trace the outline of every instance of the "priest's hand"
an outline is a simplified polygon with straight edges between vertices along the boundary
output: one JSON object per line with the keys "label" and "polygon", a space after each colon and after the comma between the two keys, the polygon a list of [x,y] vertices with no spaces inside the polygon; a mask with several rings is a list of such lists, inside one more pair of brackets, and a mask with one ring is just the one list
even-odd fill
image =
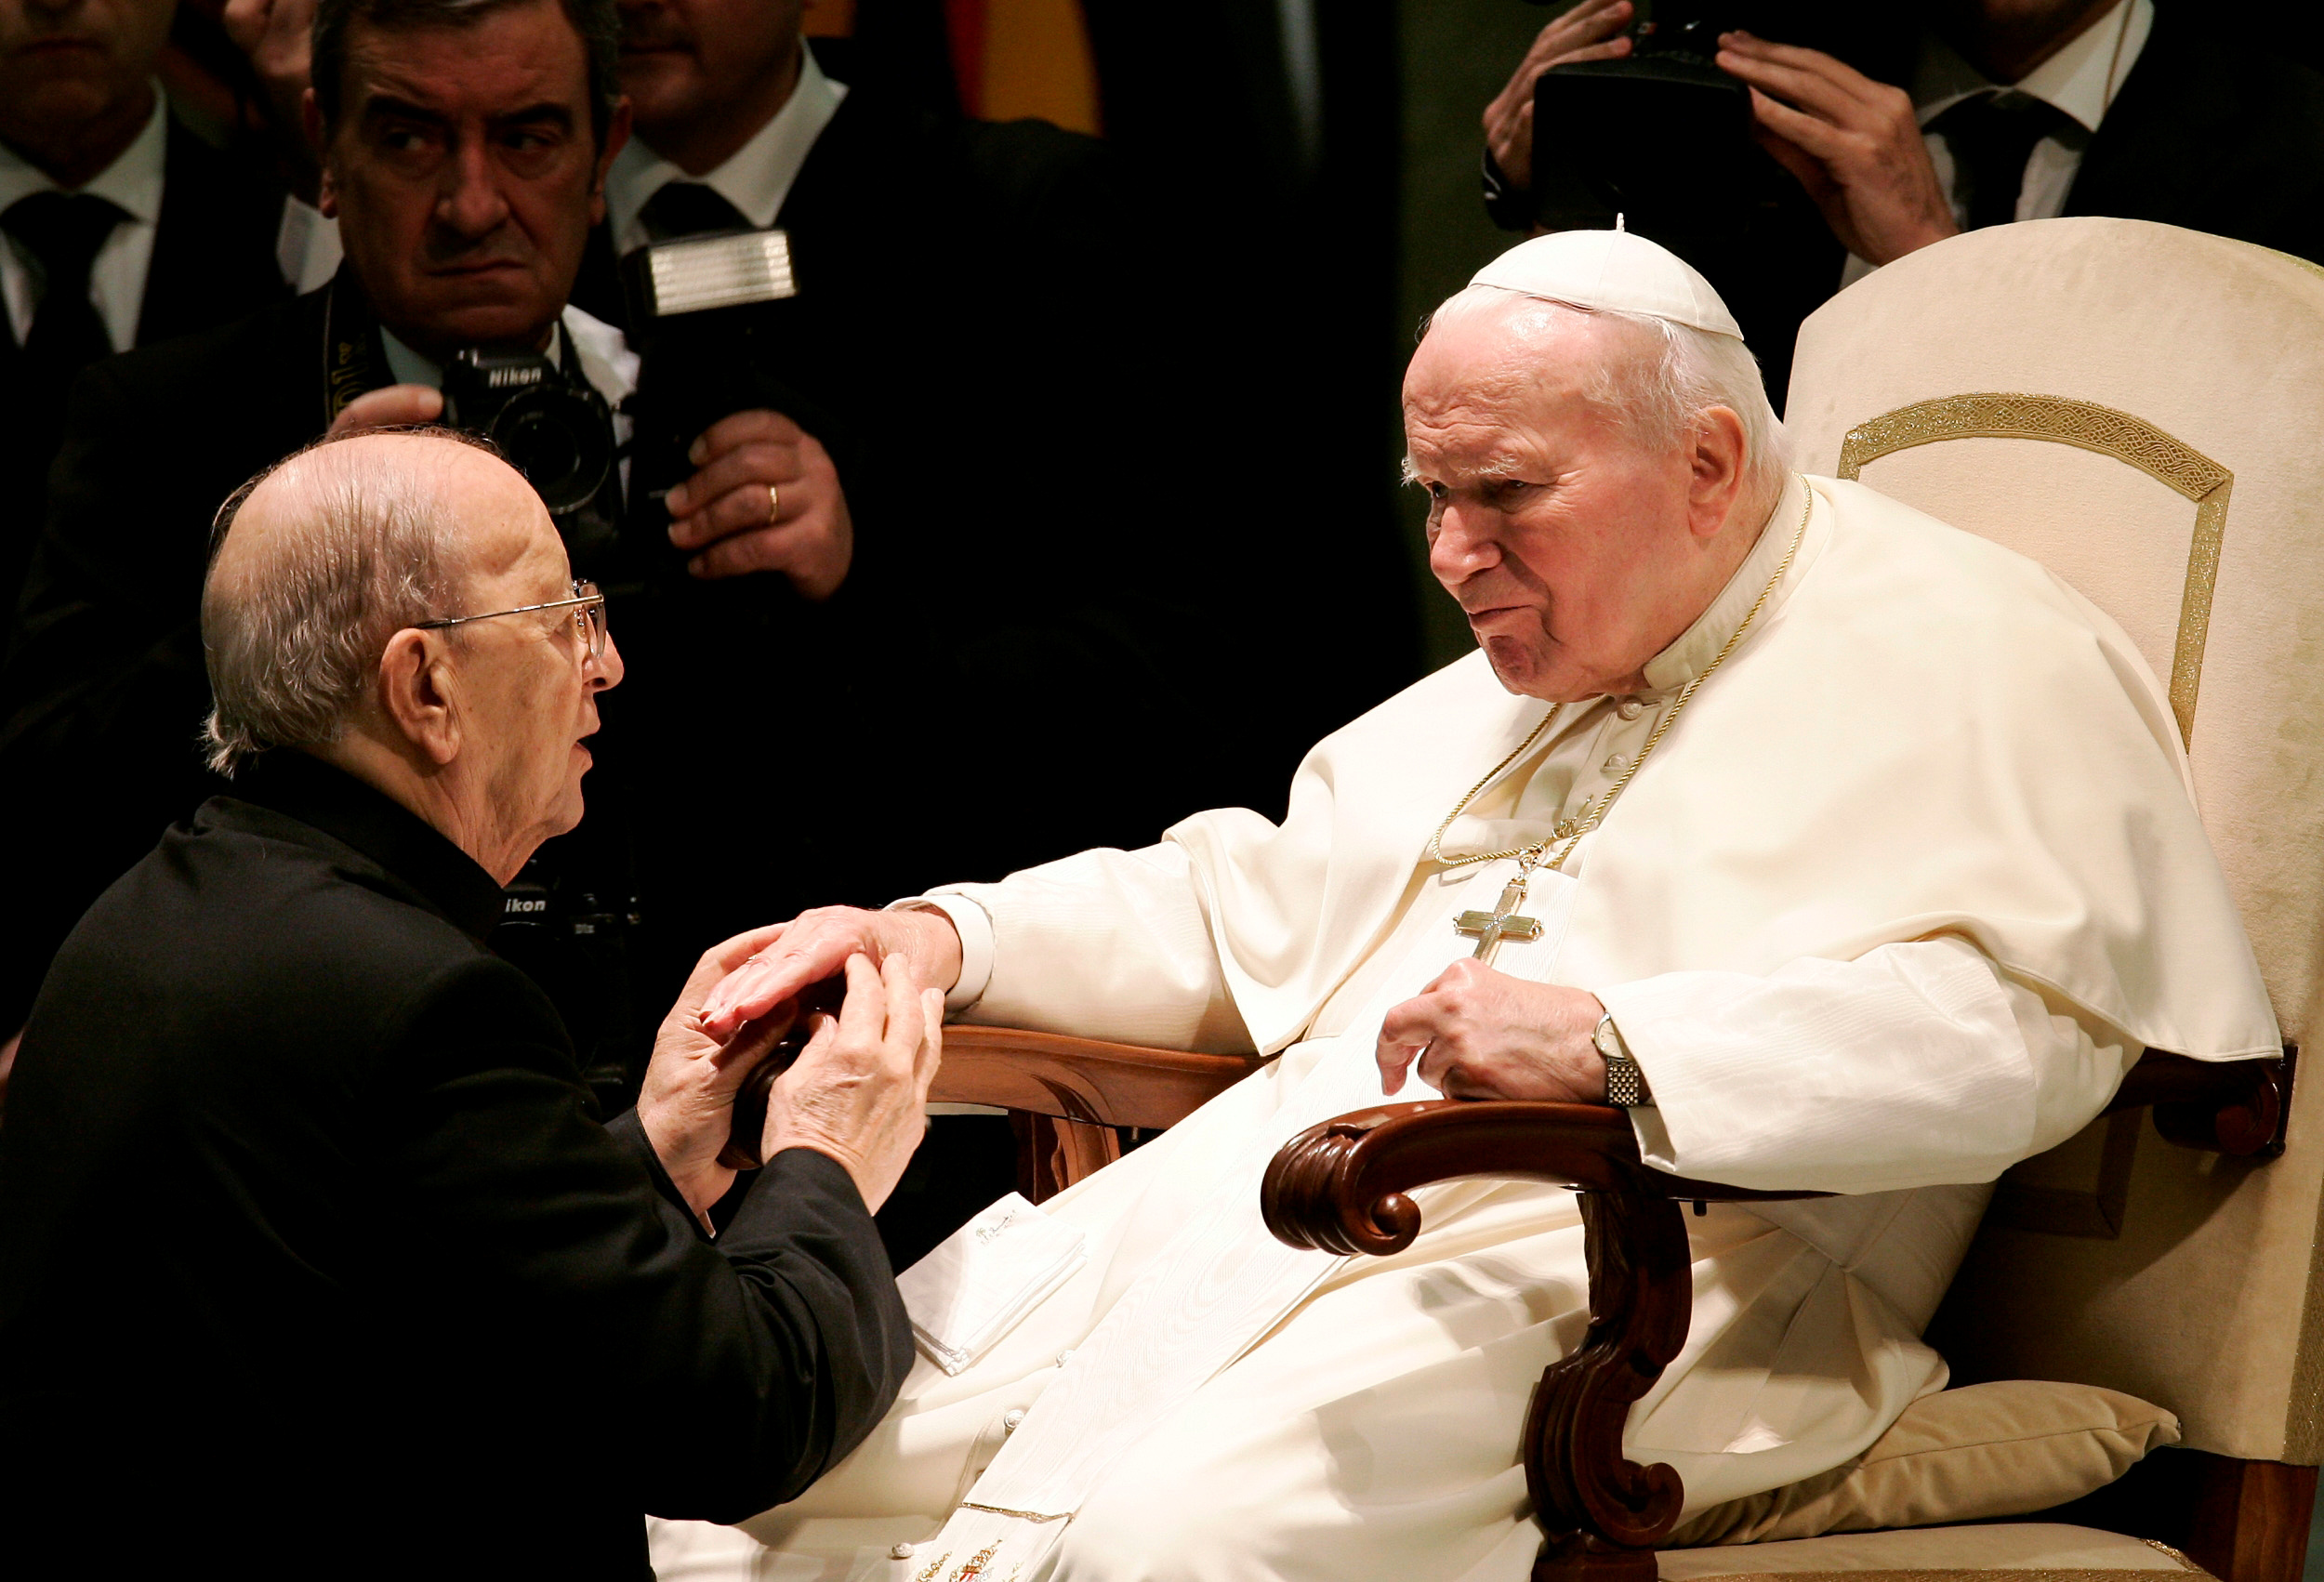
{"label": "priest's hand", "polygon": [[739,1035],[712,1036],[704,1027],[701,1009],[706,997],[730,973],[780,933],[774,925],[732,938],[702,956],[679,998],[660,1026],[636,1107],[640,1123],[669,1179],[706,1225],[707,1211],[729,1189],[735,1172],[717,1162],[731,1132],[733,1101],[744,1080],[789,1027],[788,1014],[745,1025]]}
{"label": "priest's hand", "polygon": [[693,575],[709,580],[772,571],[785,575],[803,597],[817,602],[831,597],[844,581],[852,563],[853,525],[835,465],[822,443],[785,415],[762,409],[736,413],[714,425],[694,442],[688,458],[699,470],[666,496],[672,543],[691,555],[687,566]]}
{"label": "priest's hand", "polygon": [[1526,191],[1532,184],[1533,120],[1535,84],[1541,73],[1552,67],[1578,61],[1622,58],[1630,53],[1632,42],[1621,33],[1634,13],[1631,0],[1585,0],[1545,26],[1505,86],[1486,110],[1483,119],[1490,155],[1512,187]]}
{"label": "priest's hand", "polygon": [[1376,1051],[1386,1094],[1399,1092],[1417,1056],[1419,1077],[1448,1098],[1528,1100],[1603,1103],[1606,1095],[1605,1065],[1591,1038],[1604,1008],[1588,991],[1516,980],[1472,959],[1463,959],[1438,976],[1419,995],[1392,1008],[1384,1018]]}
{"label": "priest's hand", "polygon": [[883,970],[891,958],[899,958],[908,967],[918,986],[944,994],[957,982],[961,967],[960,941],[948,916],[935,910],[871,911],[833,906],[812,910],[766,932],[765,943],[715,988],[704,1003],[703,1027],[711,1037],[725,1038],[744,1024],[784,1011],[804,989],[841,975],[851,958],[860,955]]}
{"label": "priest's hand", "polygon": [[869,1210],[877,1212],[896,1185],[924,1135],[926,1100],[941,1061],[943,999],[942,991],[919,988],[905,957],[894,954],[878,969],[860,953],[846,962],[847,994],[838,1016],[818,1016],[816,1030],[804,1050],[771,1089],[760,1156],[771,1160],[784,1149],[809,1148],[836,1159],[849,1171]]}
{"label": "priest's hand", "polygon": [[1750,86],[1757,140],[1802,182],[1839,240],[1854,254],[1878,266],[1958,232],[1959,229],[1929,155],[1908,93],[1879,82],[1820,51],[1767,42],[1740,32],[1723,34],[1716,64]]}

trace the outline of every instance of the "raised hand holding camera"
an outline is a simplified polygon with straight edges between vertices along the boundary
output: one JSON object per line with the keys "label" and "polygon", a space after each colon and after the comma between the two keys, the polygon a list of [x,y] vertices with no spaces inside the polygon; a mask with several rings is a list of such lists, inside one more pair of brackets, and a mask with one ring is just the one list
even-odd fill
{"label": "raised hand holding camera", "polygon": [[666,495],[671,543],[689,555],[688,571],[697,577],[713,578],[776,571],[788,578],[803,598],[819,601],[836,593],[852,563],[852,521],[837,468],[823,443],[784,414],[759,409],[736,413],[714,424],[693,442],[687,460],[699,469]]}

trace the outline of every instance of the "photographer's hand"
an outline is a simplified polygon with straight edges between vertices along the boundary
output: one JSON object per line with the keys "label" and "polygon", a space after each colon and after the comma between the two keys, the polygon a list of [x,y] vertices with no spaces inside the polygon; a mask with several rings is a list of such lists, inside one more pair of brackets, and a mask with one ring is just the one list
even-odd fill
{"label": "photographer's hand", "polygon": [[853,526],[836,467],[823,445],[789,417],[767,409],[733,414],[697,438],[688,458],[700,470],[667,494],[671,542],[692,555],[688,569],[695,577],[715,578],[779,572],[809,600],[827,600],[844,581],[852,562]]}
{"label": "photographer's hand", "polygon": [[1538,35],[1503,90],[1488,104],[1483,118],[1487,145],[1495,163],[1514,189],[1530,189],[1535,81],[1551,67],[1578,61],[1622,58],[1631,52],[1631,41],[1620,33],[1632,19],[1631,0],[1586,0],[1549,23]]}
{"label": "photographer's hand", "polygon": [[444,407],[442,393],[427,386],[398,384],[367,392],[350,402],[333,421],[328,431],[333,436],[373,428],[412,426],[438,422]]}
{"label": "photographer's hand", "polygon": [[1958,232],[1958,226],[1929,156],[1909,95],[1898,87],[1874,81],[1824,52],[1763,41],[1746,33],[1723,34],[1717,65],[1750,86],[1757,139],[1802,183],[1840,241],[1855,255],[1879,266]]}
{"label": "photographer's hand", "polygon": [[320,165],[303,127],[302,100],[310,85],[310,34],[318,0],[226,0],[219,21],[231,42],[245,54],[265,93],[267,116],[300,198],[314,203]]}

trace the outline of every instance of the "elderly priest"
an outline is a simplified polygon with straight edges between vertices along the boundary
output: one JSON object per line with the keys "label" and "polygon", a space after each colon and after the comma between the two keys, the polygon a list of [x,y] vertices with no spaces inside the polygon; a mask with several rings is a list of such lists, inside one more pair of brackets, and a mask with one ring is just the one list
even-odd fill
{"label": "elderly priest", "polygon": [[464,439],[402,432],[320,444],[282,464],[225,511],[202,611],[216,704],[208,738],[236,793],[212,798],[99,900],[59,955],[33,1012],[0,1144],[0,1575],[24,1578],[155,1569],[252,1576],[645,1576],[644,1512],[742,1517],[808,1484],[880,1419],[911,1356],[905,1315],[871,1215],[910,1158],[937,1059],[937,995],[855,957],[844,1002],[773,1088],[760,1140],[769,1167],[706,1225],[734,1175],[720,1163],[736,1088],[776,1029],[718,1044],[701,1032],[700,999],[766,932],[712,949],[663,1024],[638,1108],[600,1127],[563,1028],[539,990],[482,946],[508,881],[540,842],[577,821],[599,694],[623,674],[595,589],[575,584],[541,501],[512,468]]}
{"label": "elderly priest", "polygon": [[2125,635],[2039,566],[1854,484],[1789,474],[1753,362],[1716,295],[1679,260],[1634,236],[1592,231],[1536,238],[1489,266],[1434,316],[1404,386],[1410,474],[1429,493],[1432,567],[1466,612],[1482,648],[1324,741],[1301,768],[1280,827],[1241,810],[1196,815],[1142,851],[1098,850],[879,913],[808,913],[706,1002],[710,1026],[772,1009],[860,949],[898,956],[974,1021],[1278,1058],[1178,1127],[1049,1204],[1050,1229],[1080,1234],[1087,1261],[980,1355],[918,1364],[881,1429],[801,1500],[730,1531],[657,1526],[661,1574],[979,1578],[1525,1578],[1538,1544],[1515,1453],[1533,1381],[1586,1327],[1583,1241],[1572,1193],[1538,1184],[1470,1180],[1424,1190],[1420,1238],[1398,1257],[1347,1261],[1275,1244],[1260,1222],[1259,1179],[1278,1144],[1314,1122],[1410,1090],[1627,1104],[1647,1160],[1692,1178],[1847,1194],[1690,1216],[1697,1298],[1687,1348],[1629,1419],[1628,1454],[1680,1470],[1693,1511],[1842,1464],[1948,1375],[1921,1338],[2000,1170],[2080,1129],[2146,1045],[2212,1059],[2272,1054],[2278,1035],[2251,955],[2197,817],[2169,708]]}

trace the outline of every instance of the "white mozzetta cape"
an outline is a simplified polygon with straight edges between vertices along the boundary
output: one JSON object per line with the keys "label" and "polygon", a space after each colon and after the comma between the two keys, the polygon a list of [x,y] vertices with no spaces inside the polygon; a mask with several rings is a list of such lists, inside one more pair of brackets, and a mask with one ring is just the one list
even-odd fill
{"label": "white mozzetta cape", "polygon": [[[2135,1043],[2212,1061],[2275,1054],[2279,1038],[2252,954],[2193,804],[2173,720],[2157,681],[2117,625],[2039,564],[1851,482],[1814,478],[1815,509],[1782,597],[1698,693],[1590,841],[1558,981],[1594,989],[1684,970],[1768,974],[1803,956],[1850,961],[1881,945],[1949,932],[1967,938],[2005,969]],[[1244,809],[1188,818],[1146,853],[1086,854],[989,886],[949,887],[984,907],[1002,943],[974,1020],[1152,1042],[1168,1031],[1203,1046],[1283,1049],[1393,927],[1434,828],[1469,787],[1523,742],[1549,705],[1504,692],[1480,653],[1447,666],[1323,741],[1301,764],[1281,827]],[[1132,936],[1192,925],[1154,912],[1118,864],[1186,870],[1241,1030],[1198,1019],[1203,984],[1156,984],[1153,949],[1105,950],[1095,935]],[[1063,956],[1038,946],[1063,927],[1082,936]],[[1187,1004],[1182,1025],[1169,1026],[1173,988]]]}

